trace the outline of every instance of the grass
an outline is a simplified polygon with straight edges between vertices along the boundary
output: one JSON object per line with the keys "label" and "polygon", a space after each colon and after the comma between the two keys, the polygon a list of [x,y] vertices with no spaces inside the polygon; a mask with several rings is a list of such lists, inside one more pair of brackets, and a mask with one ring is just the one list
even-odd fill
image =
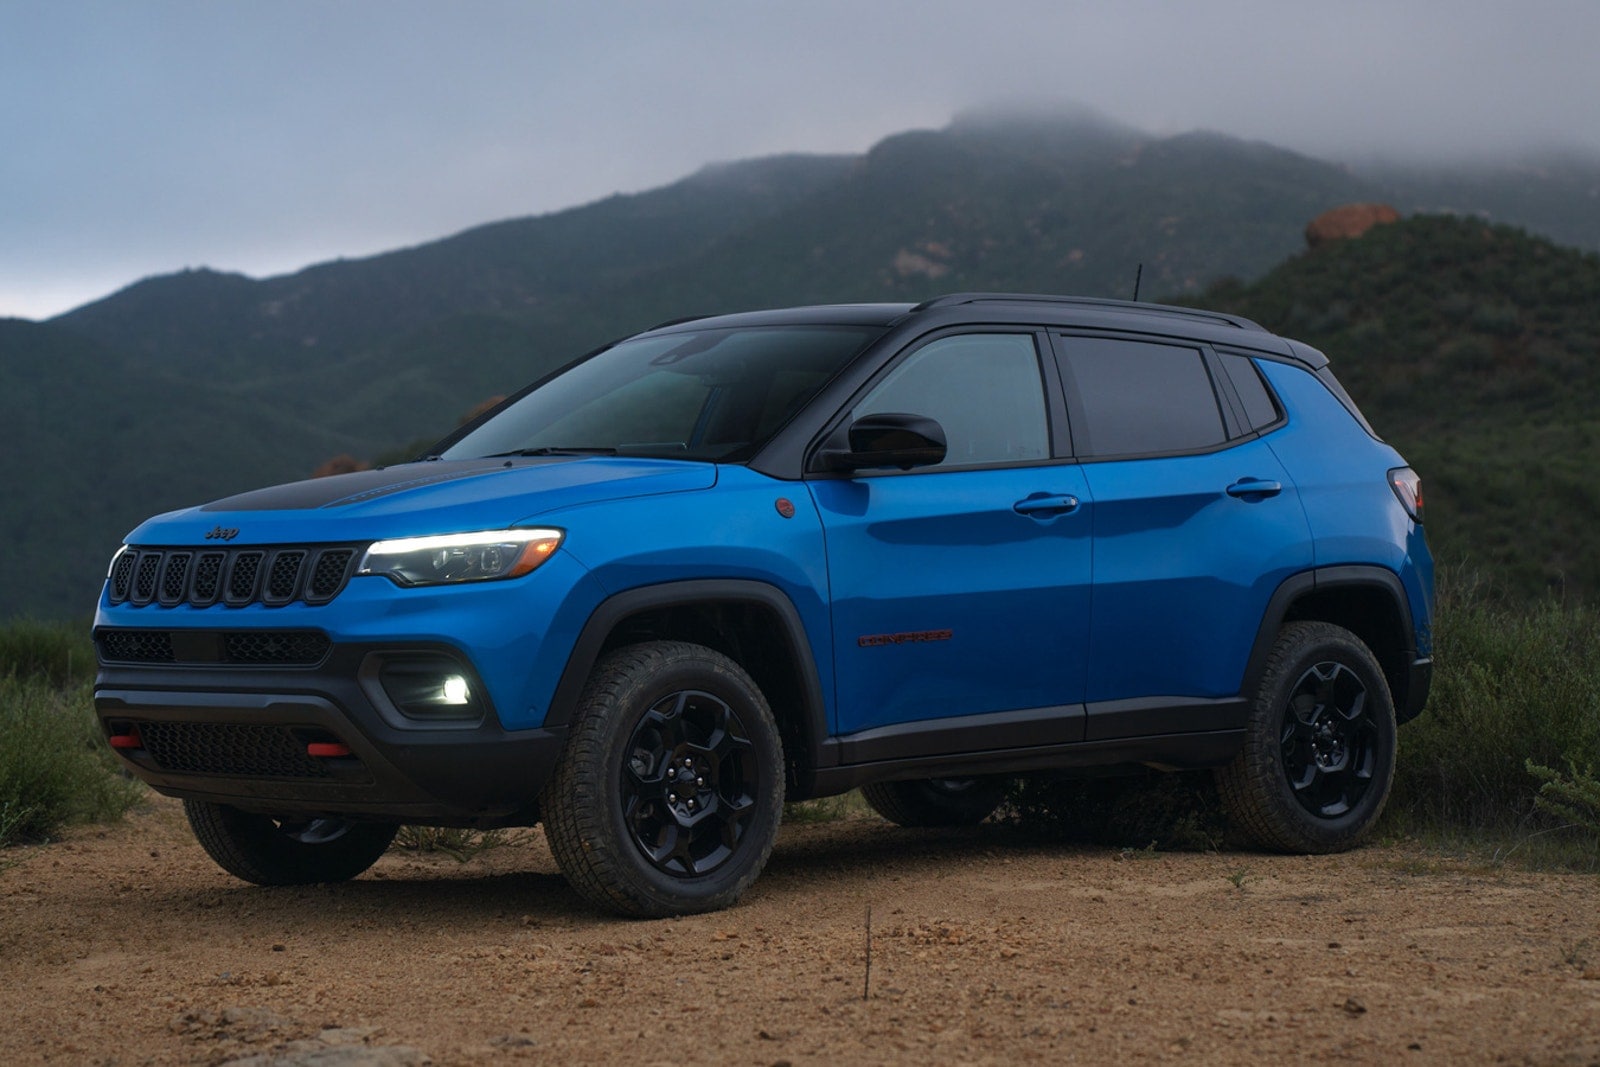
{"label": "grass", "polygon": [[392,847],[416,853],[442,853],[461,863],[465,863],[487,852],[503,847],[523,844],[527,838],[526,832],[499,829],[483,831],[460,828],[405,825],[401,827]]}
{"label": "grass", "polygon": [[63,689],[38,678],[0,677],[0,847],[47,839],[66,824],[117,819],[144,795],[143,785],[121,775],[95,721],[86,683]]}
{"label": "grass", "polygon": [[[1593,797],[1592,767],[1600,753],[1600,612],[1583,605],[1547,600],[1528,606],[1509,606],[1481,593],[1474,582],[1456,577],[1442,584],[1434,634],[1436,678],[1426,713],[1401,729],[1396,781],[1389,819],[1400,830],[1446,840],[1469,836],[1495,843],[1495,849],[1552,859],[1565,853],[1571,862],[1592,865],[1600,846],[1600,821],[1591,807],[1587,826],[1572,805],[1581,805],[1586,774]],[[1559,808],[1565,783],[1568,805]]]}

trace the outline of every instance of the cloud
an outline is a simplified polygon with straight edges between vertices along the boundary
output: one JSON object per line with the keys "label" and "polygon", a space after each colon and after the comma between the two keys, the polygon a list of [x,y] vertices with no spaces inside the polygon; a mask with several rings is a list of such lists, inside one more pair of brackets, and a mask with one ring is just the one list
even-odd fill
{"label": "cloud", "polygon": [[1517,6],[1485,0],[1356,2],[1334,5],[1228,0],[1201,5],[1134,0],[1116,5],[1015,0],[976,7],[947,0],[757,4],[734,2],[535,4],[472,0],[445,5],[398,0],[243,5],[164,0],[137,5],[100,2],[13,6],[0,45],[0,289],[0,314],[48,315],[147,274],[201,265],[260,274],[412,244],[493,219],[540,212],[665,183],[711,162],[786,151],[860,151],[901,128],[941,125],[958,111],[995,100],[1075,101],[1156,133],[1209,127],[1331,158],[1387,153],[1464,157],[1566,143],[1600,153],[1591,45],[1600,38],[1600,5],[1569,0]]}

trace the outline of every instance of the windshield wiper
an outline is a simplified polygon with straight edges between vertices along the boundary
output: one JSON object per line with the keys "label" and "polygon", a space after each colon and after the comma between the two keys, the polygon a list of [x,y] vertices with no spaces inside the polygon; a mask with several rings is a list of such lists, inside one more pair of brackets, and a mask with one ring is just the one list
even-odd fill
{"label": "windshield wiper", "polygon": [[541,446],[514,450],[493,454],[485,458],[494,458],[526,456],[591,455],[615,455],[618,451],[616,447],[602,446]]}

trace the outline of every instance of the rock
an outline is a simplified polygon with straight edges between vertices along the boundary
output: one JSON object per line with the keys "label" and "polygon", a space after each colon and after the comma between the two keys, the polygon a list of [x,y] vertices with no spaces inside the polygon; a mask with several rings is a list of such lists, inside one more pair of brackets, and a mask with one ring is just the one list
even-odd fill
{"label": "rock", "polygon": [[371,464],[346,453],[342,453],[323,462],[313,471],[312,478],[319,478],[371,469]]}
{"label": "rock", "polygon": [[1400,219],[1399,213],[1389,205],[1374,203],[1356,203],[1334,208],[1319,215],[1308,224],[1305,231],[1305,238],[1309,247],[1314,248],[1332,241],[1359,237],[1375,226],[1395,222]]}

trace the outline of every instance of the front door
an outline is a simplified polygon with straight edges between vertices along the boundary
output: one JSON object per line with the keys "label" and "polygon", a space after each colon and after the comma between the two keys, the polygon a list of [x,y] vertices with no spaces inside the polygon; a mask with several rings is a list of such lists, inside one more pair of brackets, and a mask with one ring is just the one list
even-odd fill
{"label": "front door", "polygon": [[1090,501],[1083,473],[1074,462],[1052,458],[1049,409],[1036,340],[1028,332],[947,335],[908,352],[854,407],[848,419],[889,411],[933,418],[944,429],[949,447],[944,463],[910,471],[877,471],[809,482],[826,534],[834,629],[838,733],[988,713],[1047,708],[1077,730],[1046,729],[1055,741],[1081,737],[1090,601]]}

